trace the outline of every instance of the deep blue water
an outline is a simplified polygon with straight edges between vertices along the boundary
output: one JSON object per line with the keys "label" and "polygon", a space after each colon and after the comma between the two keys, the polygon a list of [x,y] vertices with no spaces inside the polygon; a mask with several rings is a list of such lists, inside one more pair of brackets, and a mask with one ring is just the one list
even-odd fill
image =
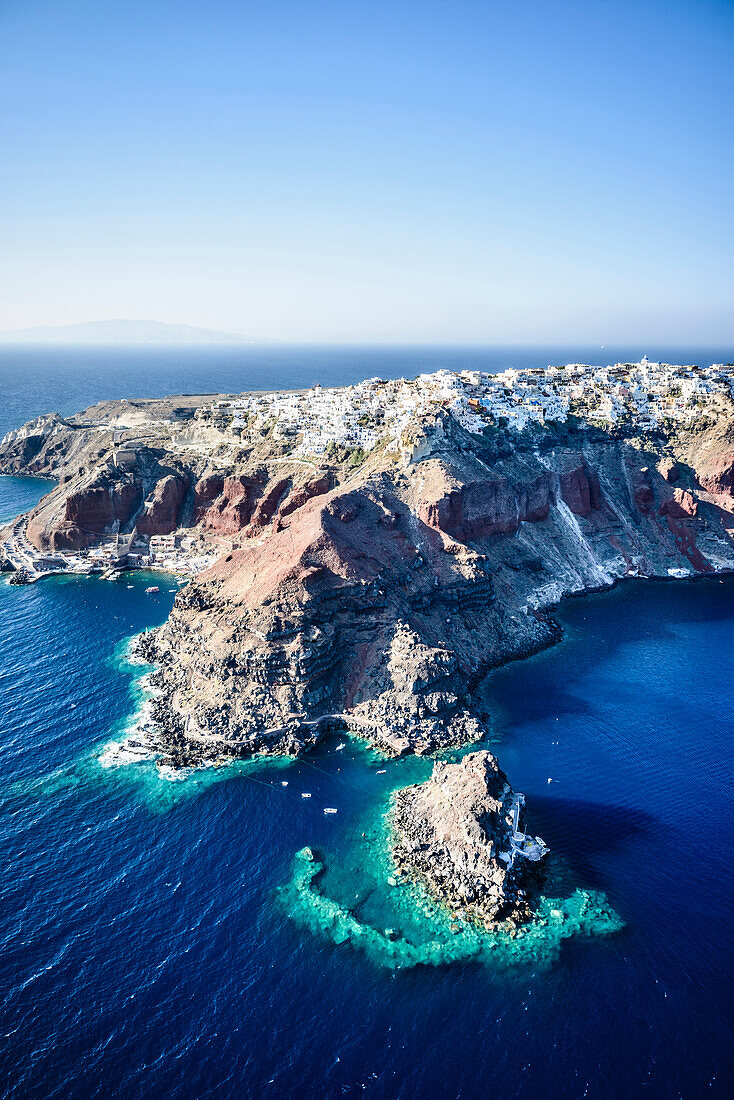
{"label": "deep blue water", "polygon": [[0,526],[32,507],[40,498],[54,486],[55,482],[46,479],[13,477],[0,475]]}
{"label": "deep blue water", "polygon": [[[349,945],[338,946],[291,922],[274,891],[290,878],[293,854],[306,843],[320,847],[334,866],[346,865],[396,776],[411,777],[416,766],[397,761],[383,775],[362,749],[328,746],[308,760],[236,774],[223,770],[169,783],[148,767],[104,769],[99,751],[135,709],[135,681],[119,656],[126,637],[163,620],[174,597],[163,580],[158,594],[146,595],[142,573],[127,582],[58,578],[22,589],[0,582],[0,1053],[4,1094],[10,1097],[372,1096],[377,1097],[728,1097],[734,1084],[732,1045],[734,937],[730,853],[734,848],[734,693],[734,579],[660,584],[638,582],[564,606],[565,640],[551,651],[496,672],[486,686],[498,717],[498,754],[515,787],[527,793],[532,826],[547,840],[575,884],[605,892],[626,928],[613,937],[569,940],[551,966],[490,967],[477,963],[394,971],[379,967]],[[0,516],[40,490],[0,478]],[[324,817],[323,806],[338,806],[339,815]]]}

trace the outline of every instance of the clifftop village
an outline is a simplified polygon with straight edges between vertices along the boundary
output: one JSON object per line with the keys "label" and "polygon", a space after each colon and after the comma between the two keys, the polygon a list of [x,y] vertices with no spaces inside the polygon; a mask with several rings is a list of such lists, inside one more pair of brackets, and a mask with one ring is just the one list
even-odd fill
{"label": "clifftop village", "polygon": [[734,366],[720,364],[705,368],[651,362],[645,357],[638,363],[602,367],[580,364],[519,370],[511,368],[497,375],[468,369],[457,374],[446,370],[420,375],[414,380],[385,381],[376,377],[343,389],[322,389],[319,385],[306,392],[262,393],[218,400],[197,410],[197,419],[244,437],[261,435],[270,425],[274,438],[294,445],[293,455],[305,458],[325,455],[334,447],[368,452],[384,440],[388,450],[398,450],[402,433],[414,417],[446,406],[458,422],[470,432],[481,432],[494,421],[522,433],[529,425],[565,421],[570,414],[608,428],[623,424],[642,432],[653,430],[670,421],[687,422],[695,419],[701,405],[718,393],[730,395],[734,392]]}
{"label": "clifftop village", "polygon": [[[307,391],[262,392],[224,397],[197,407],[185,443],[180,432],[184,424],[168,421],[170,448],[206,453],[221,446],[257,442],[268,436],[280,442],[293,460],[319,462],[333,458],[357,465],[380,443],[390,452],[414,453],[405,431],[415,418],[446,408],[464,429],[479,434],[494,423],[520,433],[535,425],[566,421],[570,415],[599,426],[641,433],[695,420],[705,404],[734,395],[734,366],[719,364],[704,368],[651,362],[645,357],[639,362],[604,367],[579,364],[542,368],[508,369],[498,375],[470,369],[459,373],[443,370],[408,380],[370,379],[349,387],[325,389],[318,385]],[[15,571],[14,583],[29,583],[51,573],[99,573],[118,580],[125,568],[156,569],[189,577],[209,567],[220,554],[216,547],[204,546],[187,530],[142,539],[117,534],[114,540],[81,552],[40,552],[26,539],[26,517],[18,518],[0,549],[0,570]]]}

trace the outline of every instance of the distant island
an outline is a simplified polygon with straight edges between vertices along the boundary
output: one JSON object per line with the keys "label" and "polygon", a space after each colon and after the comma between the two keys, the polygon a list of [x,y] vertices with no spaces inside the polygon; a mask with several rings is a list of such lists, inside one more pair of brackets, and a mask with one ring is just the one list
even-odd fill
{"label": "distant island", "polygon": [[240,334],[180,324],[170,324],[153,320],[129,319],[114,319],[85,322],[60,326],[43,325],[22,329],[0,331],[0,343],[47,344],[73,345],[166,344],[182,345],[187,344],[228,344],[232,345],[255,344],[264,342]]}

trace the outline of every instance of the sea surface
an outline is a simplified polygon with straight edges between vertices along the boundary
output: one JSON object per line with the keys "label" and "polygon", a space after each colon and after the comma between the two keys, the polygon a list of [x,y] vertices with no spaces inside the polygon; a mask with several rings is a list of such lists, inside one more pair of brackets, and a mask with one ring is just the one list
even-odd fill
{"label": "sea surface", "polygon": [[[591,925],[564,941],[547,937],[526,953],[516,943],[473,956],[461,948],[435,965],[383,958],[368,943],[343,942],[295,901],[299,851],[309,844],[324,860],[323,894],[368,929],[388,919],[411,921],[383,879],[384,815],[391,789],[427,775],[427,761],[383,762],[360,745],[335,738],[305,760],[161,776],[150,763],[106,768],[108,746],[124,737],[142,703],[140,671],[125,658],[129,637],[166,619],[177,584],[139,572],[115,583],[93,578],[51,578],[31,587],[0,586],[0,1064],[6,1097],[446,1097],[730,1097],[733,1085],[734,947],[731,865],[734,842],[734,578],[662,583],[629,582],[609,593],[567,602],[560,613],[566,635],[558,646],[492,674],[484,686],[496,717],[491,744],[516,789],[526,792],[531,828],[546,839],[554,853],[553,887],[562,895],[603,899],[619,930]],[[6,361],[0,369],[24,421],[51,398],[46,349],[37,361],[38,391]],[[182,384],[194,366],[159,365],[147,392],[218,389],[224,376],[207,374],[202,358],[200,384]],[[32,505],[48,484],[0,477],[0,518]],[[91,372],[67,411],[103,396],[143,392],[124,368],[95,392]],[[389,373],[382,351],[360,367],[367,376]],[[418,940],[429,916],[418,913],[409,932]],[[291,362],[292,386],[310,383]]]}

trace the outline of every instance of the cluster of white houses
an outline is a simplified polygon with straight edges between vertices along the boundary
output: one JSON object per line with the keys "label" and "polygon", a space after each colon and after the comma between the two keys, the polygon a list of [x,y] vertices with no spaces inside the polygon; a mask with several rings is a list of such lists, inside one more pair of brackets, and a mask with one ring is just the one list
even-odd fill
{"label": "cluster of white houses", "polygon": [[382,440],[396,446],[404,429],[416,416],[445,406],[468,431],[480,432],[491,422],[500,422],[519,432],[532,423],[564,422],[570,414],[608,426],[624,421],[642,431],[653,430],[666,421],[692,421],[701,405],[718,393],[734,393],[734,367],[720,364],[705,368],[651,362],[645,357],[638,363],[620,363],[605,367],[577,364],[527,369],[508,369],[498,375],[470,369],[457,373],[445,370],[418,376],[415,380],[373,378],[350,387],[327,389],[316,386],[309,391],[260,393],[222,399],[199,409],[196,416],[225,431],[246,437],[272,431],[274,438],[292,443],[296,455],[318,457],[332,445],[369,451]]}

